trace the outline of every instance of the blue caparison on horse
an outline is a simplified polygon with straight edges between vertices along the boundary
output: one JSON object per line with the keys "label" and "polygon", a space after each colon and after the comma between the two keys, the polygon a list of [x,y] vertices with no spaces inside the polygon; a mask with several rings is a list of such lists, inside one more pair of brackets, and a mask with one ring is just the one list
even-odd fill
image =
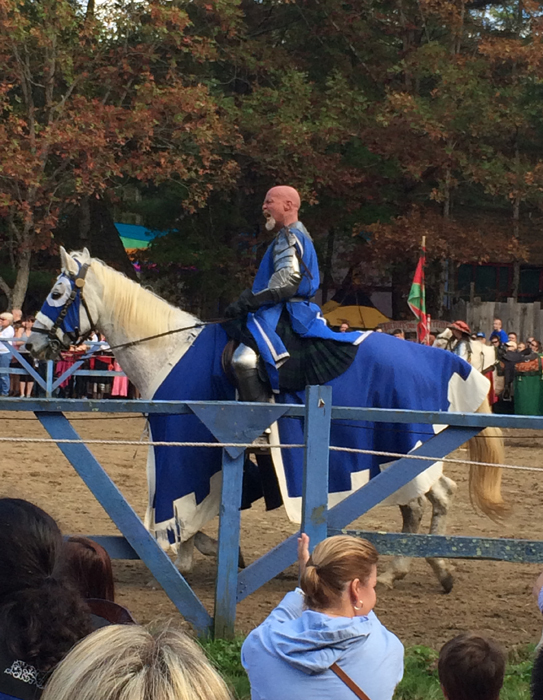
{"label": "blue caparison on horse", "polygon": [[[61,249],[61,272],[36,319],[34,330],[27,346],[36,357],[52,358],[64,347],[81,341],[93,328],[106,336],[121,367],[146,399],[179,400],[234,400],[236,392],[222,368],[221,356],[229,337],[219,324],[200,325],[197,318],[173,306],[88,254],[87,250],[70,254]],[[451,353],[403,341],[381,333],[366,332],[359,344],[355,359],[345,373],[331,381],[334,405],[343,406],[415,409],[430,411],[489,412],[487,397],[489,381],[467,363]],[[219,512],[221,477],[221,450],[202,447],[156,447],[148,451],[149,500],[146,523],[164,547],[172,546],[178,550],[178,564],[183,571],[191,568],[194,536]],[[419,424],[375,424],[363,421],[335,421],[332,426],[331,445],[406,454],[434,434],[430,426]],[[443,533],[448,506],[456,488],[454,482],[442,474],[442,462],[431,465],[421,476],[390,497],[402,510],[405,531],[418,531],[425,494],[433,506],[432,532]],[[374,477],[389,458],[366,454],[330,452],[329,503],[333,505]],[[303,450],[272,449],[275,470],[288,517],[300,522]],[[470,493],[473,503],[491,518],[501,518],[508,511],[501,495],[501,469],[473,464],[470,473]],[[154,414],[149,419],[153,441],[211,442],[215,439],[195,415],[165,416]],[[496,429],[488,428],[469,444],[470,461],[503,463],[503,443]],[[293,444],[303,443],[302,419],[282,418],[272,432],[272,440]],[[407,560],[397,558],[392,568],[380,578],[387,586],[407,574]],[[451,571],[443,560],[430,561],[445,590],[452,587]],[[279,393],[277,402],[304,403],[304,392]],[[182,331],[131,345],[136,340],[177,330]]]}

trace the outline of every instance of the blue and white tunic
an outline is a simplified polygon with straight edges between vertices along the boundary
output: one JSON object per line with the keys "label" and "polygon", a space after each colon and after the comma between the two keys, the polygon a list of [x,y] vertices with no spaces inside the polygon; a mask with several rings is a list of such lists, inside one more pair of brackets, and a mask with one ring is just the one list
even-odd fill
{"label": "blue and white tunic", "polygon": [[292,329],[298,335],[304,338],[314,338],[337,341],[347,344],[358,345],[367,334],[358,331],[343,333],[334,332],[328,326],[318,306],[310,301],[318,290],[320,281],[317,255],[311,238],[304,225],[299,221],[282,229],[268,248],[259,267],[252,289],[254,295],[270,288],[270,281],[276,270],[275,246],[285,247],[285,243],[294,248],[300,265],[301,281],[294,297],[275,304],[267,304],[248,314],[246,324],[257,345],[260,354],[265,364],[272,388],[275,393],[279,393],[279,380],[278,369],[290,356],[276,329],[283,310],[288,312]]}

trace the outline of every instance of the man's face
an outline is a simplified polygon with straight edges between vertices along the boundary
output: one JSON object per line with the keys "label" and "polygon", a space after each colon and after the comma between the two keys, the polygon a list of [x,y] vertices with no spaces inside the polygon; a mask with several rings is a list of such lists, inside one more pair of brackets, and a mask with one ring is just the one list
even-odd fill
{"label": "man's face", "polygon": [[508,334],[508,336],[509,340],[515,342],[515,343],[518,342],[517,334],[513,332],[512,332]]}
{"label": "man's face", "polygon": [[501,320],[499,319],[494,319],[493,324],[493,329],[496,330],[501,330],[502,324]]}
{"label": "man's face", "polygon": [[500,344],[500,342],[498,338],[495,337],[491,339],[491,343],[494,347],[498,347]]}
{"label": "man's face", "polygon": [[284,220],[286,208],[286,202],[284,198],[277,193],[270,190],[266,195],[263,205],[262,210],[266,220],[265,226],[268,231],[272,231],[276,229],[281,228],[284,224]]}

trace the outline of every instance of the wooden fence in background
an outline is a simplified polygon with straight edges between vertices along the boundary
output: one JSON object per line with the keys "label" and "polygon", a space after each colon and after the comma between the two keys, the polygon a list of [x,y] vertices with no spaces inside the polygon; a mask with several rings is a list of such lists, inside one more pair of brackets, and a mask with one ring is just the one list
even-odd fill
{"label": "wooden fence in background", "polygon": [[492,331],[494,317],[502,319],[503,329],[507,332],[516,332],[520,340],[525,341],[527,337],[532,336],[543,342],[543,312],[540,302],[526,303],[519,303],[510,298],[505,302],[482,302],[476,297],[473,302],[459,301],[453,308],[453,318],[465,320],[474,332],[483,331],[488,336]]}

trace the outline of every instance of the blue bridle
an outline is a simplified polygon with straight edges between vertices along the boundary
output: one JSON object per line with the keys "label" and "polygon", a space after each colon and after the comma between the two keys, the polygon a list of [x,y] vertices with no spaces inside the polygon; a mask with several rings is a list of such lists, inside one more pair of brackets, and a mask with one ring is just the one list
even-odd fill
{"label": "blue bridle", "polygon": [[[32,331],[46,334],[53,349],[59,350],[62,348],[67,349],[71,346],[63,342],[57,335],[58,328],[70,338],[71,344],[78,345],[90,336],[95,327],[85,299],[83,295],[83,288],[85,284],[85,279],[90,263],[80,263],[76,261],[78,265],[77,273],[64,272],[57,278],[57,282],[66,281],[69,286],[64,294],[58,299],[54,299],[51,292],[44,303],[40,312],[54,323],[50,329],[34,328]],[[89,330],[82,335],[79,327],[81,306],[83,306],[90,324]],[[64,296],[68,297],[63,301]]]}

